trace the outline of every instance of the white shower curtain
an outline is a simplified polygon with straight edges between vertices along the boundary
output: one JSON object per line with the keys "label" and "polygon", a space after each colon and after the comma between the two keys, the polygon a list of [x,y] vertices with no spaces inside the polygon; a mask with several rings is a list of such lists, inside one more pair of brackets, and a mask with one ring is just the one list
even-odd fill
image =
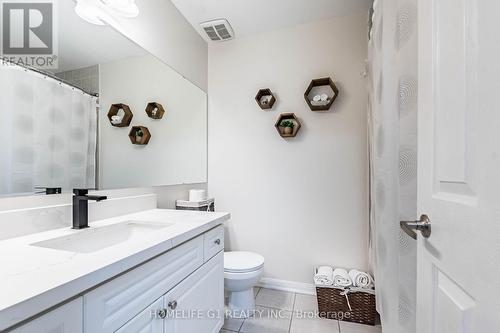
{"label": "white shower curtain", "polygon": [[0,64],[0,195],[31,193],[35,191],[35,187],[60,187],[64,190],[75,188],[95,188],[97,119],[96,108],[96,98],[41,74],[8,64]]}
{"label": "white shower curtain", "polygon": [[377,306],[381,317],[384,333],[415,333],[416,283],[416,243],[399,229],[399,220],[413,220],[417,218],[416,198],[417,192],[417,41],[417,0],[376,0],[374,4],[373,25],[369,47],[369,105],[371,204],[370,226],[371,234],[371,255],[377,287]]}

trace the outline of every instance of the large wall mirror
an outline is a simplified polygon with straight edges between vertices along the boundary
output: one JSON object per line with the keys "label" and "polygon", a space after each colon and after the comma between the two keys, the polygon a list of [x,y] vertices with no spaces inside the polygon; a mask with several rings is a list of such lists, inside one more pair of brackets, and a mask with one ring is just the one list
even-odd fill
{"label": "large wall mirror", "polygon": [[49,72],[36,71],[4,62],[0,65],[0,154],[0,196],[31,194],[37,192],[39,187],[61,188],[64,192],[76,188],[105,189],[207,182],[207,97],[205,92],[184,78],[173,69],[110,27],[93,25],[83,20],[74,13],[74,1],[59,1],[57,5],[59,33],[58,67]]}

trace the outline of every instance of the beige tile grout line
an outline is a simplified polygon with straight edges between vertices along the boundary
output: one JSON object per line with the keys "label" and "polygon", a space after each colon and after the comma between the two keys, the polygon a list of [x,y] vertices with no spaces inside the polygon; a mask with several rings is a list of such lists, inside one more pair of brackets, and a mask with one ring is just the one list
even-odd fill
{"label": "beige tile grout line", "polygon": [[[294,299],[291,311],[284,309],[266,306],[260,305],[257,306],[264,308],[278,310],[283,310],[291,313],[291,319],[288,332],[290,332],[291,328],[291,322],[293,319],[293,314],[295,309],[296,293],[293,293]],[[245,321],[246,321],[246,317],[242,322],[242,323],[238,331],[235,331],[227,330],[231,332],[236,332],[241,333],[241,330]],[[255,299],[258,295],[258,294],[265,288],[259,288],[259,290],[255,296]]]}
{"label": "beige tile grout line", "polygon": [[[293,293],[294,297],[293,306],[292,305],[292,310],[290,311],[283,309],[266,306],[259,305],[259,307],[265,308],[269,309],[282,310],[289,312],[291,312],[291,318],[289,326],[288,333],[290,333],[295,310],[296,299],[297,293]],[[246,319],[244,319],[241,324],[238,330],[239,331],[235,331],[229,330],[228,331],[237,333],[241,333],[241,330]],[[338,333],[342,333],[340,323],[340,321],[336,319],[338,327]],[[255,296],[255,299],[258,295],[264,288],[260,288]]]}

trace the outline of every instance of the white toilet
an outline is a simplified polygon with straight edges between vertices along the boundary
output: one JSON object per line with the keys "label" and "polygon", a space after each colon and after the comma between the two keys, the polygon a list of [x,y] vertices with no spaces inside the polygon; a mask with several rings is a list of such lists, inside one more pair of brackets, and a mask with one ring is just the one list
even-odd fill
{"label": "white toilet", "polygon": [[255,308],[255,302],[253,288],[259,281],[263,272],[264,262],[264,257],[256,253],[239,251],[224,252],[224,285],[229,297],[229,301],[228,306],[230,310],[242,313],[251,313]]}

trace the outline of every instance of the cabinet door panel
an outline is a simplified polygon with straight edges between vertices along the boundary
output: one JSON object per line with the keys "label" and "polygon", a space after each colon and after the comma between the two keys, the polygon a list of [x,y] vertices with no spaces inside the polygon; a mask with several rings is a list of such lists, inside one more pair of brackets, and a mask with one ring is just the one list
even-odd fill
{"label": "cabinet door panel", "polygon": [[163,298],[160,298],[154,303],[122,327],[115,333],[163,333],[163,319],[158,317],[158,311],[163,309]]}
{"label": "cabinet door panel", "polygon": [[95,289],[84,296],[84,306],[85,310],[84,321],[85,333],[101,333],[114,332],[134,317],[203,264],[203,235],[192,240],[171,250],[165,254],[148,262],[125,274]]}
{"label": "cabinet door panel", "polygon": [[[172,333],[218,333],[223,324],[224,312],[224,279],[223,252],[219,252],[218,254],[192,274],[177,286],[165,295],[165,308],[169,310],[168,316],[165,322],[165,332]],[[174,302],[176,302],[175,311],[168,305]]]}
{"label": "cabinet door panel", "polygon": [[51,311],[40,317],[10,332],[12,333],[83,333],[83,302],[81,297],[79,298]]}

